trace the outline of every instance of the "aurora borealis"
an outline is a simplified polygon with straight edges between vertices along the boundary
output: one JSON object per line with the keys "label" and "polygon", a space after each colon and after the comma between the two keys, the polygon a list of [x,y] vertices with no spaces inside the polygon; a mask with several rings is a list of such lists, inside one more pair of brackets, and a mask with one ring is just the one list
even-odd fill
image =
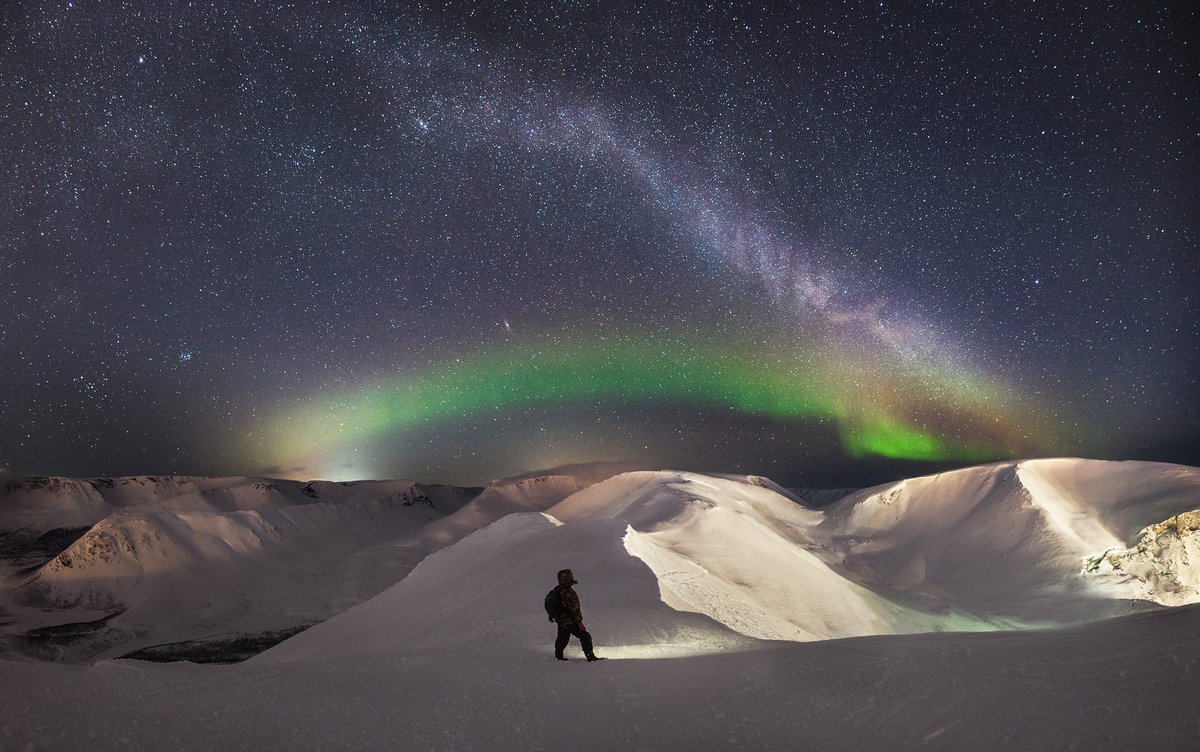
{"label": "aurora borealis", "polygon": [[[678,337],[656,344],[641,338],[630,342],[601,341],[559,342],[549,351],[509,348],[483,353],[468,363],[462,359],[366,389],[358,396],[343,395],[305,406],[268,429],[269,436],[292,437],[279,449],[281,457],[297,457],[311,451],[314,463],[327,448],[344,446],[369,437],[432,422],[531,405],[618,400],[632,405],[671,401],[687,405],[722,407],[744,413],[786,419],[831,421],[838,427],[844,451],[854,456],[874,455],[910,459],[933,460],[985,457],[995,451],[1016,452],[1029,443],[1005,438],[991,411],[1004,401],[961,388],[940,400],[959,414],[936,432],[915,426],[922,417],[920,387],[845,382],[836,375],[848,362],[824,363],[813,357],[793,357],[789,361],[746,350],[735,343],[681,345]],[[882,392],[896,396],[890,401],[871,397]]]}
{"label": "aurora borealis", "polygon": [[855,483],[994,459],[1057,454],[1198,462],[1197,148],[1194,10],[1184,3],[1024,10],[883,4],[774,6],[596,3],[479,4],[31,2],[0,10],[0,147],[5,165],[0,221],[0,472],[70,475],[257,474],[307,478],[403,477],[471,484],[570,462],[613,460],[770,476],[784,483]]}

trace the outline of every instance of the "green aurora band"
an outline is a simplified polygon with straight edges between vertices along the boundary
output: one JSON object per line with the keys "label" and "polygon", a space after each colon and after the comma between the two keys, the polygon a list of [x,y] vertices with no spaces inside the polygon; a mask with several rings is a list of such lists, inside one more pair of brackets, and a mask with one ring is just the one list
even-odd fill
{"label": "green aurora band", "polygon": [[361,443],[370,438],[405,429],[505,409],[614,400],[622,403],[671,404],[725,407],[749,414],[836,424],[844,451],[852,457],[878,456],[904,459],[985,461],[1013,454],[1029,446],[1011,418],[1000,420],[996,412],[1013,402],[977,379],[925,369],[880,368],[878,363],[809,352],[778,349],[749,350],[743,345],[697,344],[681,347],[680,341],[591,338],[543,346],[525,341],[449,361],[441,366],[361,390],[323,397],[278,417],[257,447],[270,449],[268,461],[283,462]]}

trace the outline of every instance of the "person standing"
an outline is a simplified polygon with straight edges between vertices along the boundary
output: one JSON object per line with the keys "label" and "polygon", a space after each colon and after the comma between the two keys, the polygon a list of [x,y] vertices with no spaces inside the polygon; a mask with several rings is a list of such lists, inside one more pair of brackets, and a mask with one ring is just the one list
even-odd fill
{"label": "person standing", "polygon": [[578,584],[569,568],[557,572],[558,585],[550,595],[557,594],[557,598],[548,599],[556,605],[549,617],[559,626],[555,645],[555,656],[557,660],[569,660],[562,654],[573,635],[580,641],[586,660],[590,662],[604,659],[594,655],[593,641],[583,622],[579,598],[571,585]]}

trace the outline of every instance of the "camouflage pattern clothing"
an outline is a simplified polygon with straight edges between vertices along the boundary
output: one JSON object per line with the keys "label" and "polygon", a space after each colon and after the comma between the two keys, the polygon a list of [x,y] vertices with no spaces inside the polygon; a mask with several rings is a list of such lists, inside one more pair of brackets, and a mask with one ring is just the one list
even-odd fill
{"label": "camouflage pattern clothing", "polygon": [[583,624],[579,598],[571,586],[577,583],[569,569],[558,571],[558,594],[559,606],[553,617],[558,627],[558,632],[555,644],[555,657],[559,660],[567,660],[563,653],[571,637],[579,638],[585,657],[590,662],[604,659],[594,655],[592,638]]}
{"label": "camouflage pattern clothing", "polygon": [[554,618],[555,622],[560,625],[575,624],[582,623],[581,607],[578,595],[570,585],[559,584],[559,599],[560,607]]}

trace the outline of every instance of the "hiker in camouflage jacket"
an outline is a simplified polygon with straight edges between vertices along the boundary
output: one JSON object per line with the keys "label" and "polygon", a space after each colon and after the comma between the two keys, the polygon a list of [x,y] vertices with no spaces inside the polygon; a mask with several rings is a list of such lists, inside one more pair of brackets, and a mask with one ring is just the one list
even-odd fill
{"label": "hiker in camouflage jacket", "polygon": [[570,569],[564,569],[557,573],[558,583],[559,605],[553,617],[559,629],[555,643],[555,657],[559,660],[567,660],[562,653],[573,636],[579,639],[586,658],[589,662],[603,659],[594,655],[592,637],[587,631],[583,622],[579,598],[571,586],[577,583]]}

